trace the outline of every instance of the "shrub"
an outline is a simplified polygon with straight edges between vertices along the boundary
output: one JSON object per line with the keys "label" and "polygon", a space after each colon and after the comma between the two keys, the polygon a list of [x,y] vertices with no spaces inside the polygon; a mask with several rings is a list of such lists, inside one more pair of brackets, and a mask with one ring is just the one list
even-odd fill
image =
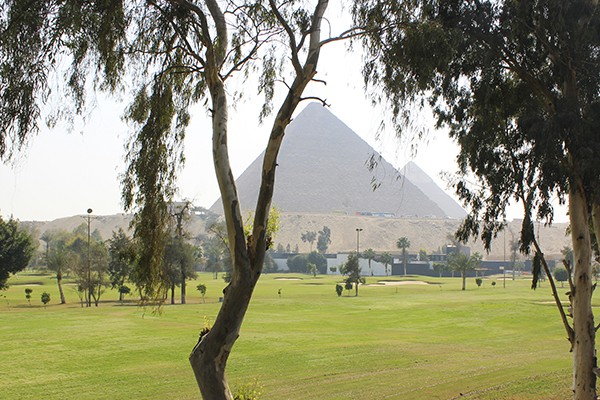
{"label": "shrub", "polygon": [[206,293],[206,285],[205,285],[201,283],[197,285],[197,290],[200,291],[202,298],[204,304],[204,297]]}
{"label": "shrub", "polygon": [[31,294],[33,291],[34,290],[30,288],[26,288],[25,291],[25,296],[29,304],[30,306],[31,304],[30,302],[31,298]]}
{"label": "shrub", "polygon": [[343,292],[344,289],[342,285],[338,284],[336,284],[336,292],[338,296],[341,296]]}
{"label": "shrub", "polygon": [[43,292],[41,296],[41,300],[44,305],[47,305],[50,301],[50,294],[46,292]]}
{"label": "shrub", "polygon": [[476,278],[475,281],[478,287],[480,287],[482,285],[483,281],[481,278]]}
{"label": "shrub", "polygon": [[233,396],[234,400],[260,400],[263,393],[263,386],[255,379],[253,382],[241,385],[234,391]]}
{"label": "shrub", "polygon": [[491,283],[492,286],[495,286],[496,284],[495,280],[494,282],[493,280]]}

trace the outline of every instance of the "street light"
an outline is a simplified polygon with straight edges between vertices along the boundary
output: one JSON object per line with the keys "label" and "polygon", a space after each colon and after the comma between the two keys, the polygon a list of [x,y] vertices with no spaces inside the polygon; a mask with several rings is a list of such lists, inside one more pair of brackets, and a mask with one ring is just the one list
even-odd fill
{"label": "street light", "polygon": [[357,236],[357,260],[359,256],[359,238],[360,232],[364,229],[360,228],[356,228]]}
{"label": "street light", "polygon": [[498,268],[503,272],[503,288],[505,288],[506,278],[506,271],[504,266],[502,266]]}
{"label": "street light", "polygon": [[90,207],[87,210],[88,217],[87,215],[88,241],[88,260],[87,264],[88,270],[87,289],[88,293],[87,300],[87,307],[91,307],[91,253],[90,249],[91,235],[90,231],[91,221],[91,214],[93,211]]}

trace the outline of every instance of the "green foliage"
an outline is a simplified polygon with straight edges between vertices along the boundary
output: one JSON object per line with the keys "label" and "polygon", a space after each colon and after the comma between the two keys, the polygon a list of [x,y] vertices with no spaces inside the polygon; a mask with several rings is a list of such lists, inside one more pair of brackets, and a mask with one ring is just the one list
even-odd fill
{"label": "green foliage", "polygon": [[111,288],[118,288],[122,287],[131,274],[134,266],[137,255],[135,244],[125,233],[121,227],[117,232],[113,231],[111,239],[108,240],[108,254],[109,252],[108,272],[110,279]]}
{"label": "green foliage", "polygon": [[478,287],[482,287],[481,286],[483,282],[482,278],[476,278],[475,281]]}
{"label": "green foliage", "polygon": [[358,288],[360,283],[365,283],[365,279],[361,275],[361,269],[359,265],[359,261],[358,257],[356,253],[350,253],[347,260],[340,269],[341,275],[347,275],[346,282],[346,288],[347,290],[349,285],[351,289],[353,284],[355,285],[355,295],[358,296]]}
{"label": "green foliage", "polygon": [[556,280],[557,281],[562,283],[560,284],[564,286],[564,281],[565,283],[568,279],[568,272],[566,268],[561,266],[554,268],[553,274]]}
{"label": "green foliage", "polygon": [[46,305],[50,302],[51,298],[49,293],[45,292],[44,291],[41,295],[41,300],[44,305]]}
{"label": "green foliage", "polygon": [[307,256],[302,254],[298,254],[290,257],[287,259],[286,264],[290,272],[301,273],[307,273],[306,267],[307,263],[308,263]]}
{"label": "green foliage", "polygon": [[25,288],[25,296],[28,302],[28,304],[31,304],[31,294],[33,291],[33,289],[29,288]]}
{"label": "green foliage", "polygon": [[131,293],[131,289],[127,286],[126,285],[122,285],[118,287],[118,292],[121,294],[126,295],[130,293]]}
{"label": "green foliage", "polygon": [[27,267],[34,253],[36,247],[32,236],[26,231],[20,228],[18,222],[11,218],[7,221],[0,217],[0,290],[4,290],[8,287],[6,283],[11,274],[21,271]]}
{"label": "green foliage", "polygon": [[338,296],[338,297],[342,295],[344,288],[342,285],[338,284],[337,283],[335,287],[336,293]]}
{"label": "green foliage", "polygon": [[202,297],[203,302],[204,302],[204,298],[207,290],[207,288],[205,284],[204,284],[201,283],[196,286],[197,289],[200,293]]}
{"label": "green foliage", "polygon": [[234,400],[260,400],[263,394],[264,387],[257,380],[253,380],[255,381],[245,384],[241,385],[234,390],[233,396]]}
{"label": "green foliage", "polygon": [[323,226],[323,229],[318,232],[317,245],[317,251],[322,254],[325,254],[328,248],[329,244],[331,244],[331,230],[327,226]]}
{"label": "green foliage", "polygon": [[312,263],[308,262],[310,263],[307,263],[307,271],[308,273],[313,275],[313,277],[316,277],[318,271],[316,265]]}
{"label": "green foliage", "polygon": [[308,242],[310,245],[310,249],[312,253],[312,246],[314,242],[317,238],[317,233],[313,231],[307,231],[301,234],[301,240],[304,242]]}

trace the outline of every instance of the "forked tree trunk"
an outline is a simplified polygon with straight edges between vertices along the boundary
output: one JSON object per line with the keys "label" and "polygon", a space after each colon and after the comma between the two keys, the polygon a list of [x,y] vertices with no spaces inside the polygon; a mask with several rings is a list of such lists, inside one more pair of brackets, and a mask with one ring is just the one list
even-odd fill
{"label": "forked tree trunk", "polygon": [[590,217],[588,211],[588,202],[582,185],[579,180],[569,193],[569,210],[574,259],[573,276],[573,289],[572,298],[574,339],[573,344],[573,387],[575,400],[596,400],[596,377],[594,370],[596,366],[595,343],[595,331],[594,318],[591,301],[593,292],[592,285],[591,252],[591,243],[589,227]]}
{"label": "forked tree trunk", "polygon": [[[232,348],[239,335],[240,329],[259,275],[255,273],[255,277],[249,276],[243,279],[234,279],[224,291],[224,300],[214,325],[207,334],[201,337],[198,343],[194,348],[189,359],[203,398],[213,400],[233,400],[225,374],[225,368]],[[250,269],[249,264],[246,269]]]}
{"label": "forked tree trunk", "polygon": [[[261,185],[256,205],[252,235],[246,237],[237,191],[229,161],[227,137],[228,109],[226,92],[219,71],[227,51],[228,34],[225,18],[216,0],[206,0],[206,5],[210,12],[217,34],[215,45],[207,50],[205,67],[206,81],[211,96],[213,143],[213,160],[221,194],[233,267],[232,280],[224,291],[224,300],[213,326],[208,332],[203,332],[189,359],[202,395],[205,400],[233,400],[224,372],[230,352],[237,338],[255,286],[261,273],[267,244],[268,217],[274,188],[277,157],[285,131],[300,100],[305,87],[314,77],[320,50],[320,26],[328,1],[319,0],[312,22],[308,53],[304,66],[299,65],[297,47],[292,45],[292,57],[297,74],[275,119],[265,153],[263,163]],[[286,23],[276,9],[272,10],[279,22]],[[209,26],[203,21],[203,30]],[[209,38],[210,34],[206,31],[205,36]],[[202,13],[196,10],[201,18]]]}

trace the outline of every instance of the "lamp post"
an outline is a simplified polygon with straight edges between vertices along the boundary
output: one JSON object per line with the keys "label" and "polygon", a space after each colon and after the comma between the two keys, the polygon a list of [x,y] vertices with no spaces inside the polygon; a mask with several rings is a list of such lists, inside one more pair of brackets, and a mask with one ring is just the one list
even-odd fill
{"label": "lamp post", "polygon": [[359,240],[360,232],[364,229],[360,228],[356,228],[357,236],[357,260],[359,256]]}
{"label": "lamp post", "polygon": [[94,211],[90,208],[88,208],[87,213],[88,243],[87,242],[88,249],[87,266],[88,270],[87,288],[87,307],[91,307],[91,290],[92,292],[91,283],[91,249],[90,245],[91,239],[91,232],[90,228],[91,224],[91,213]]}
{"label": "lamp post", "polygon": [[498,268],[500,268],[500,269],[503,273],[503,288],[505,288],[506,278],[506,271],[504,266],[502,266]]}

